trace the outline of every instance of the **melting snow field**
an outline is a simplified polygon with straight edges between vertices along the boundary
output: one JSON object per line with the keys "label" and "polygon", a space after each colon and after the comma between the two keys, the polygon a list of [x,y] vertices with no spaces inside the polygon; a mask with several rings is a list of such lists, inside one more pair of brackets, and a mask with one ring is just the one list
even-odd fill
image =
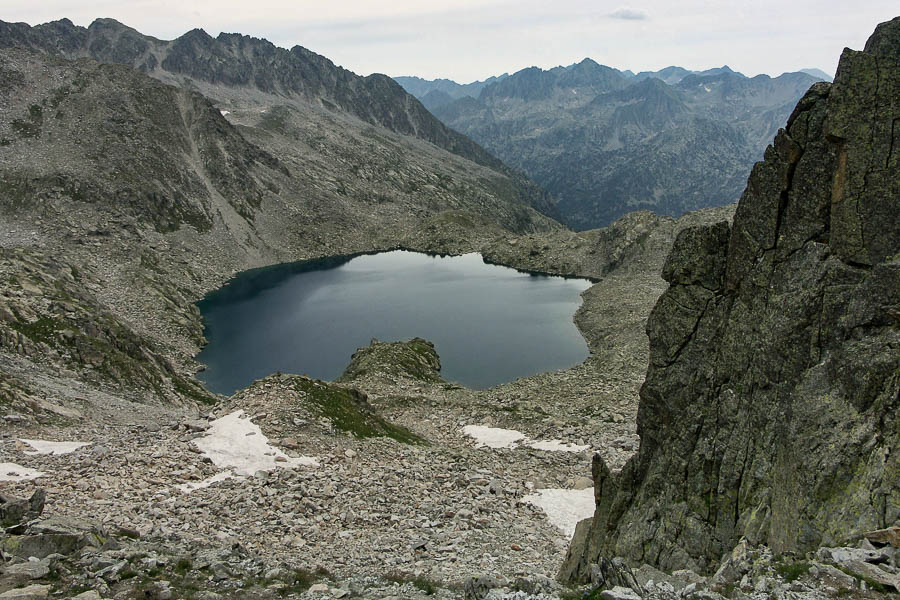
{"label": "melting snow field", "polygon": [[526,439],[523,433],[513,430],[476,425],[467,425],[463,429],[464,434],[476,440],[478,447],[501,448],[511,448],[516,447],[519,440]]}
{"label": "melting snow field", "polygon": [[[595,504],[593,488],[580,490],[564,489],[539,489],[534,493],[524,497],[523,501],[541,508],[545,513],[550,523],[556,527],[569,539],[573,536],[578,522],[593,515]],[[467,425],[462,430],[465,435],[475,440],[478,447],[499,448],[514,448],[522,446],[544,451],[567,452],[580,452],[588,450],[589,446],[563,443],[559,440],[530,440],[520,431],[476,425]]]}
{"label": "melting snow field", "polygon": [[[252,423],[242,409],[210,422],[210,428],[205,436],[194,441],[195,445],[218,467],[231,469],[235,475],[250,476],[259,471],[269,471],[279,468],[294,468],[298,466],[320,466],[316,458],[306,456],[295,458],[290,457],[280,450],[270,445],[258,426]],[[221,477],[219,481],[226,478],[221,473],[211,479]],[[205,487],[214,481],[205,480],[210,483],[193,488]]]}
{"label": "melting snow field", "polygon": [[231,470],[226,470],[204,480],[197,482],[190,482],[183,484],[175,485],[176,488],[185,493],[189,493],[198,489],[206,488],[215,483],[235,477]]}
{"label": "melting snow field", "polygon": [[32,468],[23,467],[14,463],[5,463],[0,463],[0,481],[23,481],[35,479],[45,474]]}
{"label": "melting snow field", "polygon": [[530,440],[520,431],[477,425],[466,425],[462,430],[465,435],[474,439],[478,447],[501,448],[513,448],[523,445],[535,449],[547,451],[580,452],[587,450],[590,446],[584,445],[567,444],[557,440]]}
{"label": "melting snow field", "polygon": [[82,447],[89,445],[91,442],[58,442],[39,440],[20,439],[19,441],[33,448],[33,451],[25,451],[24,454],[35,455],[58,455],[67,454],[75,451]]}
{"label": "melting snow field", "polygon": [[567,538],[571,538],[574,534],[577,523],[593,515],[595,507],[594,493],[592,487],[582,490],[556,489],[539,489],[535,493],[524,497],[523,501],[539,507],[545,512],[549,521],[564,533]]}
{"label": "melting snow field", "polygon": [[527,446],[534,449],[549,451],[568,452],[581,452],[586,450],[590,447],[587,445],[582,445],[568,444],[564,443],[559,440],[540,440],[538,441],[533,441],[528,443]]}

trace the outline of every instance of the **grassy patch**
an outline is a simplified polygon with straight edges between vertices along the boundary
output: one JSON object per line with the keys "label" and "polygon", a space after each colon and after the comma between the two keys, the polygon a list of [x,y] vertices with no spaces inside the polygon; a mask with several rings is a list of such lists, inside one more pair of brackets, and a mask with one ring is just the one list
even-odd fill
{"label": "grassy patch", "polygon": [[810,566],[807,562],[802,561],[800,562],[775,564],[774,568],[775,572],[788,583],[795,581],[808,573]]}
{"label": "grassy patch", "polygon": [[36,137],[40,135],[43,122],[43,110],[40,105],[34,104],[29,107],[29,114],[26,120],[17,119],[11,122],[12,129],[18,133],[21,137]]}
{"label": "grassy patch", "polygon": [[174,572],[182,577],[192,570],[193,566],[191,559],[183,557],[178,559],[174,566]]}
{"label": "grassy patch", "polygon": [[271,108],[260,116],[259,128],[267,131],[284,135],[287,134],[290,128],[291,110],[288,106],[276,106]]}
{"label": "grassy patch", "polygon": [[894,592],[894,589],[881,583],[852,571],[845,567],[838,565],[833,565],[839,570],[852,577],[859,582],[865,582],[868,588],[874,591],[885,594]]}
{"label": "grassy patch", "polygon": [[560,592],[560,598],[563,600],[601,600],[601,594],[603,590],[601,588],[597,588],[588,592],[589,591],[582,591],[575,589],[568,589]]}
{"label": "grassy patch", "polygon": [[435,580],[426,577],[414,575],[398,571],[388,573],[384,577],[385,580],[402,585],[409,583],[427,595],[434,595],[440,586]]}
{"label": "grassy patch", "polygon": [[420,338],[415,338],[405,342],[374,342],[370,345],[359,349],[354,354],[351,362],[338,381],[348,382],[367,375],[390,376],[392,380],[400,377],[423,381],[439,383],[443,382],[439,374],[440,368],[440,361],[432,343]]}
{"label": "grassy patch", "polygon": [[30,322],[25,322],[19,321],[10,323],[10,327],[19,332],[33,341],[44,343],[48,345],[54,345],[58,338],[59,332],[65,329],[65,325],[61,320],[49,317],[40,317],[36,321]]}
{"label": "grassy patch", "polygon": [[335,428],[359,438],[388,437],[405,444],[417,444],[424,443],[423,439],[402,426],[392,424],[376,413],[361,393],[356,390],[302,377],[298,377],[293,379],[293,387],[319,412],[330,420]]}
{"label": "grassy patch", "polygon": [[293,594],[299,594],[307,590],[314,584],[322,579],[330,577],[330,573],[325,569],[320,567],[314,571],[303,569],[293,569],[293,582],[287,582],[288,586],[279,590],[279,595],[286,596]]}
{"label": "grassy patch", "polygon": [[173,377],[173,383],[174,389],[180,396],[187,397],[201,404],[211,405],[217,402],[216,397],[209,393],[199,385],[180,377]]}

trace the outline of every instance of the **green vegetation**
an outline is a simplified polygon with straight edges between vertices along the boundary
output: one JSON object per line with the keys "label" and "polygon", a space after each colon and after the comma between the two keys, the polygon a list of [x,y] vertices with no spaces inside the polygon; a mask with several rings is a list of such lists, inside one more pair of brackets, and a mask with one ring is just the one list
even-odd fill
{"label": "green vegetation", "polygon": [[869,589],[884,594],[893,593],[895,590],[891,587],[869,578],[840,565],[834,565],[837,569],[854,578],[859,582],[864,582]]}
{"label": "green vegetation", "polygon": [[292,594],[298,594],[304,592],[317,582],[323,579],[330,577],[332,575],[323,567],[319,567],[313,571],[298,568],[292,570],[293,581],[288,583],[287,587],[283,588],[279,591],[280,595],[285,596]]}
{"label": "green vegetation", "polygon": [[17,321],[9,323],[10,327],[35,342],[42,343],[49,345],[54,345],[58,339],[60,332],[66,329],[65,325],[61,320],[50,317],[43,316],[32,322]]}
{"label": "green vegetation", "polygon": [[288,133],[291,115],[291,108],[287,106],[276,106],[271,108],[261,115],[259,126],[263,130],[284,135]]}
{"label": "green vegetation", "polygon": [[589,591],[580,591],[576,589],[571,589],[565,590],[560,593],[560,598],[563,600],[599,600],[602,598],[601,594],[603,590],[600,588]]}
{"label": "green vegetation", "polygon": [[22,137],[36,137],[40,135],[43,122],[43,110],[41,106],[33,103],[29,108],[29,112],[27,120],[23,120],[17,119],[11,122],[11,127]]}
{"label": "green vegetation", "polygon": [[440,360],[431,343],[421,338],[415,338],[407,342],[376,342],[367,347],[359,349],[353,356],[351,363],[339,379],[340,382],[350,382],[366,375],[385,375],[395,379],[399,377],[429,382],[443,382],[439,374]]}
{"label": "green vegetation", "polygon": [[183,397],[187,397],[201,404],[211,405],[217,402],[216,397],[209,393],[198,384],[181,377],[177,376],[173,378],[173,386],[176,392]]}
{"label": "green vegetation", "polygon": [[435,580],[422,576],[418,576],[399,571],[394,571],[385,575],[384,579],[390,582],[400,584],[410,584],[412,585],[427,595],[434,595],[440,586]]}
{"label": "green vegetation", "polygon": [[774,568],[777,574],[784,579],[784,581],[789,583],[795,581],[808,573],[810,567],[809,563],[803,561],[790,563],[776,563]]}
{"label": "green vegetation", "polygon": [[356,390],[302,377],[295,377],[292,382],[295,390],[320,413],[329,419],[335,428],[359,438],[388,437],[402,443],[411,444],[423,444],[425,440],[403,427],[389,422],[379,415],[374,410],[366,401],[365,396]]}
{"label": "green vegetation", "polygon": [[175,564],[174,569],[175,573],[181,576],[185,575],[193,568],[193,564],[191,558],[182,557],[177,560]]}

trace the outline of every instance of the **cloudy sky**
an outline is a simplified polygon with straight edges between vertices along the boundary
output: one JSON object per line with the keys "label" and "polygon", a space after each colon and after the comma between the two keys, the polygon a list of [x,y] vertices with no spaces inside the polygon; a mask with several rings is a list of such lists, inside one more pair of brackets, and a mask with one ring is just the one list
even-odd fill
{"label": "cloudy sky", "polygon": [[397,0],[376,3],[369,0],[242,0],[3,0],[0,19],[35,24],[66,17],[85,27],[96,17],[112,17],[156,38],[171,39],[197,26],[216,36],[221,30],[263,37],[280,46],[302,45],[359,74],[419,75],[427,78],[444,77],[466,82],[535,65],[545,68],[577,62],[586,57],[620,69],[654,70],[673,64],[693,69],[704,69],[725,64],[746,74],[773,74],[815,66],[832,74],[843,47],[861,49],[876,24],[900,14],[896,0],[755,0],[751,2],[704,0],[636,0],[630,3],[578,0]]}

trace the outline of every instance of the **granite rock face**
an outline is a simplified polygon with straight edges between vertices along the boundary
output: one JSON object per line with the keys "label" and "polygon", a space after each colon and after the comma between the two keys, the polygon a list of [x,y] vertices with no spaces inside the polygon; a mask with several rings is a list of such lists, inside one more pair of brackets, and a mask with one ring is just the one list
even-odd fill
{"label": "granite rock face", "polygon": [[815,84],[801,101],[751,174],[731,228],[725,223],[681,232],[662,272],[669,285],[649,318],[650,363],[640,396],[638,427],[642,446],[618,475],[595,458],[594,472],[597,507],[588,534],[572,545],[560,575],[563,579],[585,581],[600,558],[617,556],[669,570],[687,568],[709,571],[744,537],[750,545],[767,544],[773,552],[804,551],[838,543],[868,530],[889,527],[900,520],[900,429],[897,418],[900,389],[900,152],[900,17],[878,27],[862,52],[845,50],[833,85]]}

